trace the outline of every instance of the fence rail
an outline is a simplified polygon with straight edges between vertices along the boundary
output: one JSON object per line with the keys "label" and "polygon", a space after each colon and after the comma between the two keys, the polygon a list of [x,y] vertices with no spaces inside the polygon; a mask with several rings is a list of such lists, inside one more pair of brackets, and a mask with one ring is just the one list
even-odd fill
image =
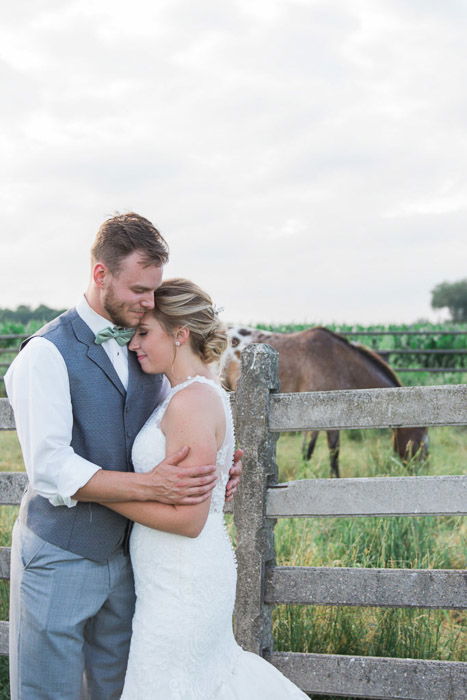
{"label": "fence rail", "polygon": [[373,389],[277,394],[271,395],[269,429],[274,432],[317,429],[318,430],[364,428],[435,426],[440,425],[462,425],[467,423],[467,385],[455,385],[421,386]]}
{"label": "fence rail", "polygon": [[465,700],[465,664],[458,662],[449,662],[371,657],[334,655],[287,653],[274,653],[269,657],[273,664],[293,681],[306,691],[324,695],[342,695],[360,698],[372,698],[382,700]]}
{"label": "fence rail", "polygon": [[28,482],[26,473],[22,472],[0,472],[0,505],[18,505],[20,501]]}
{"label": "fence rail", "polygon": [[15,425],[13,412],[7,398],[2,398],[0,401],[0,430],[11,430],[15,429]]}
{"label": "fence rail", "polygon": [[9,340],[13,339],[22,340],[28,337],[29,334],[1,334],[0,337],[0,341],[5,340]]}
{"label": "fence rail", "polygon": [[[462,331],[451,329],[437,330],[418,331],[367,331],[363,330],[359,331],[337,331],[339,334],[347,336],[401,336],[434,335],[438,336],[439,335],[447,336],[454,335],[467,335],[467,330]],[[0,334],[0,341],[7,339],[26,339],[30,334]]]}
{"label": "fence rail", "polygon": [[464,515],[467,507],[467,476],[435,476],[433,477],[388,477],[329,479],[315,479],[295,481],[268,489],[266,504],[266,517],[371,517],[411,515],[409,516]]}
{"label": "fence rail", "polygon": [[382,355],[401,354],[426,355],[434,354],[449,355],[463,355],[467,354],[467,350],[463,349],[416,349],[404,348],[402,349],[376,349],[376,353],[377,352]]}
{"label": "fence rail", "polygon": [[[242,374],[233,403],[238,440],[244,449],[244,476],[233,507],[237,534],[238,577],[235,628],[238,641],[248,650],[262,654],[308,693],[394,700],[459,700],[464,697],[467,664],[458,662],[297,653],[273,651],[271,615],[273,604],[294,604],[463,609],[466,605],[467,572],[456,570],[360,569],[334,567],[283,567],[275,565],[274,544],[274,527],[277,517],[432,515],[467,514],[467,476],[316,479],[277,484],[275,445],[278,433],[287,430],[458,425],[467,423],[467,387],[463,385],[284,394],[278,394],[277,353],[267,346],[248,346],[242,354]],[[2,473],[0,477],[0,504],[17,504],[27,482],[25,473]],[[14,419],[7,400],[0,401],[0,429],[14,429]],[[8,578],[10,551],[3,547],[0,551],[0,578]],[[0,653],[7,654],[8,623],[0,622]]]}
{"label": "fence rail", "polygon": [[467,331],[449,330],[427,330],[425,331],[338,331],[340,335],[349,336],[400,336],[435,335],[449,336],[452,335],[467,335]]}
{"label": "fence rail", "polygon": [[467,373],[467,368],[412,368],[409,367],[405,368],[392,368],[398,373],[405,372],[403,373],[415,372],[438,373]]}
{"label": "fence rail", "polygon": [[465,607],[467,588],[467,575],[464,571],[447,570],[384,569],[331,567],[274,567],[269,570],[266,582],[265,601],[271,604],[296,604],[389,607],[444,608],[461,609]]}

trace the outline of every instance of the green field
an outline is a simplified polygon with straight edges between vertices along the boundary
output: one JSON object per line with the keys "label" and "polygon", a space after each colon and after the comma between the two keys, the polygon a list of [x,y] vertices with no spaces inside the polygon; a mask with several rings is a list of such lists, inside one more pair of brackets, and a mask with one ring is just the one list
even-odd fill
{"label": "green field", "polygon": [[[281,565],[416,568],[465,568],[465,546],[467,526],[462,517],[395,518],[341,518],[279,519],[276,529],[277,562]],[[274,632],[276,649],[306,652],[331,653],[455,660],[466,660],[465,619],[459,611],[399,610],[395,609],[294,606],[278,606],[274,612]],[[389,431],[344,431],[342,435],[341,468],[343,477],[418,474],[464,474],[467,455],[467,429],[448,427],[430,430],[430,459],[423,464],[415,462],[405,466],[392,454]],[[320,437],[311,463],[304,462],[301,456],[302,434],[285,434],[279,439],[277,454],[281,480],[328,477],[329,473],[328,453],[324,433]],[[22,461],[15,433],[3,432],[0,436],[0,469],[6,471],[22,469]],[[3,506],[0,510],[0,545],[8,545],[16,508]],[[8,699],[7,661],[3,658],[0,662],[0,700]],[[3,583],[0,592],[0,618],[7,619],[8,586]]]}

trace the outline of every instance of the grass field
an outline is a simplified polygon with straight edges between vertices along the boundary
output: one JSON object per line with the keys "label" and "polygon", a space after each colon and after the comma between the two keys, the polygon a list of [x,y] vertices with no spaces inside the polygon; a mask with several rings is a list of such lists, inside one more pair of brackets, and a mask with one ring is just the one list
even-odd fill
{"label": "grass field", "polygon": [[[465,548],[467,525],[461,517],[388,517],[384,518],[337,518],[281,519],[276,527],[276,556],[279,565],[405,568],[465,568]],[[463,616],[457,611],[435,611],[395,609],[294,606],[277,606],[274,615],[275,642],[278,650],[455,660],[465,660],[466,640]],[[347,431],[342,435],[342,476],[397,476],[411,474],[463,474],[467,455],[467,430],[463,428],[438,428],[430,431],[431,455],[425,464],[412,463],[408,469],[391,453],[389,431]],[[278,462],[281,480],[318,477],[329,476],[328,456],[324,434],[318,444],[310,466],[299,458],[302,435],[287,435],[280,439],[278,445]]]}
{"label": "grass field", "polygon": [[[467,525],[461,517],[395,518],[337,518],[281,519],[276,526],[276,552],[279,565],[416,568],[465,568],[465,548]],[[457,611],[435,611],[395,609],[294,606],[277,606],[274,612],[274,634],[276,650],[454,660],[466,660],[466,633],[464,616]],[[392,453],[389,430],[347,431],[342,433],[341,462],[342,476],[396,476],[410,474],[464,474],[467,455],[467,428],[447,428],[430,429],[430,457],[427,462],[404,465]],[[285,434],[278,440],[277,457],[281,481],[304,478],[323,478],[329,475],[328,453],[324,433],[320,436],[311,464],[301,458],[302,434]],[[0,470],[11,471],[22,469],[22,460],[15,433],[1,432],[0,437]],[[17,511],[17,507],[0,507],[0,545],[9,545],[11,528]],[[0,659],[0,700],[8,699],[7,660]],[[0,589],[0,619],[7,619],[8,587],[3,582]]]}

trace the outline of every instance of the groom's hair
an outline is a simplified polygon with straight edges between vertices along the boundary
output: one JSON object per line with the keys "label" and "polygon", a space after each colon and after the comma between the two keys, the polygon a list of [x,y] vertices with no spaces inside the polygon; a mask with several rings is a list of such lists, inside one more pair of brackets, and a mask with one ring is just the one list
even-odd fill
{"label": "groom's hair", "polygon": [[154,225],[147,219],[133,212],[125,213],[108,219],[100,226],[91,250],[93,264],[97,262],[104,262],[113,275],[119,272],[122,260],[135,251],[141,252],[145,266],[153,265],[161,266],[168,262],[169,250],[166,241]]}

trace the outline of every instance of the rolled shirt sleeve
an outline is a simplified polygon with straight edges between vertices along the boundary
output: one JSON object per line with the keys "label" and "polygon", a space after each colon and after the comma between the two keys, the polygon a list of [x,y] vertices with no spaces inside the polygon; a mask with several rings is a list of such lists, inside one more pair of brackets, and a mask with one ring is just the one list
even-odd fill
{"label": "rolled shirt sleeve", "polygon": [[33,489],[55,506],[64,505],[72,508],[78,502],[71,497],[99,470],[99,466],[77,455],[71,446],[73,420],[69,381],[65,361],[53,343],[42,337],[32,339],[16,357],[5,376],[5,384],[8,397],[14,412],[17,432],[30,484]]}

